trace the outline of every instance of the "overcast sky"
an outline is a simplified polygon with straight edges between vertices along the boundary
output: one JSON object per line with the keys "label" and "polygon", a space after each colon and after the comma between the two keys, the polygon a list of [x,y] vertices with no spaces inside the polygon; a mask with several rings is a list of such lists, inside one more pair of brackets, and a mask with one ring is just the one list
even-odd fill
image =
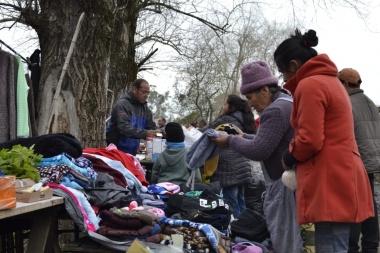
{"label": "overcast sky", "polygon": [[[339,70],[343,68],[350,67],[356,69],[360,74],[363,82],[361,87],[368,96],[378,105],[380,105],[380,82],[379,78],[380,70],[380,3],[369,8],[370,14],[363,20],[357,16],[354,10],[346,7],[340,7],[328,8],[329,14],[324,10],[319,9],[316,15],[312,6],[305,9],[296,10],[296,14],[298,18],[304,17],[303,23],[305,27],[316,30],[319,38],[319,44],[315,49],[320,53],[326,53],[335,63]],[[282,3],[289,4],[290,0],[267,0],[264,2],[275,2],[263,12],[268,13],[279,21],[287,19],[292,16],[291,7]],[[166,72],[162,70],[157,70],[156,76],[151,74],[144,74],[144,78],[148,79],[149,82],[158,86],[158,91],[165,91],[169,89],[174,81],[174,74],[170,72]],[[25,57],[29,56],[37,48],[26,45],[18,45],[18,35],[13,31],[0,31],[0,39],[15,48],[21,55]],[[232,0],[223,0],[231,4]],[[292,0],[296,2],[304,0]],[[8,50],[3,46],[3,50]]]}
{"label": "overcast sky", "polygon": [[[356,12],[351,8],[334,6],[334,8],[328,8],[328,13],[324,10],[318,9],[316,14],[314,6],[309,6],[305,9],[295,9],[298,19],[304,17],[303,21],[304,27],[316,30],[319,40],[319,44],[315,49],[320,53],[327,53],[337,66],[338,70],[345,68],[355,68],[360,74],[363,82],[361,87],[364,91],[376,104],[380,106],[380,81],[379,79],[380,71],[380,4],[369,6],[370,14],[364,20],[357,16]],[[274,2],[263,11],[269,16],[277,18],[277,21],[286,20],[293,15],[289,4],[290,0],[266,0],[265,3]],[[158,70],[153,75],[145,72],[144,76],[150,83],[158,86],[160,90],[165,91],[170,88],[174,81],[174,73]],[[303,2],[303,0],[292,0],[295,2]],[[232,0],[224,0],[225,2],[232,3]]]}
{"label": "overcast sky", "polygon": [[364,21],[358,17],[353,9],[345,8],[337,8],[331,11],[328,16],[319,11],[316,18],[305,23],[305,26],[316,30],[319,38],[319,44],[316,48],[319,53],[326,53],[335,63],[340,71],[343,68],[353,68],[357,70],[361,76],[363,82],[361,87],[368,96],[378,105],[380,105],[380,82],[379,78],[380,68],[380,6],[371,6],[371,13]]}

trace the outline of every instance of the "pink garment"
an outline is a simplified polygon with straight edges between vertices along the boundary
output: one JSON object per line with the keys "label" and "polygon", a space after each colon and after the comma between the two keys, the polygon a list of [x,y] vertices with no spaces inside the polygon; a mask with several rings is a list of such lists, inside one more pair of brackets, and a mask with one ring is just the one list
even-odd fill
{"label": "pink garment", "polygon": [[115,144],[111,143],[106,147],[106,150],[115,150],[116,149],[117,151],[117,146]]}
{"label": "pink garment", "polygon": [[158,208],[152,208],[148,209],[145,209],[150,212],[151,212],[157,216],[159,218],[163,218],[161,217],[165,216],[165,213],[162,209]]}
{"label": "pink garment", "polygon": [[232,247],[232,253],[263,253],[262,249],[259,247],[255,245],[247,245],[238,243]]}
{"label": "pink garment", "polygon": [[142,206],[138,206],[138,203],[136,201],[132,201],[128,207],[123,207],[120,209],[127,210],[144,210],[144,207]]}
{"label": "pink garment", "polygon": [[157,183],[156,185],[164,188],[169,191],[173,193],[177,193],[181,190],[180,189],[179,185],[174,184],[169,182],[160,182],[162,183]]}
{"label": "pink garment", "polygon": [[130,154],[127,153],[127,155],[128,155],[132,157],[133,157],[134,163],[136,167],[137,171],[138,170],[143,174],[144,174],[145,177],[146,175],[146,173],[144,169],[141,165],[140,161],[134,156]]}
{"label": "pink garment", "polygon": [[96,231],[95,226],[92,224],[88,218],[88,216],[84,209],[80,203],[75,195],[68,189],[65,186],[57,184],[49,183],[46,185],[49,186],[51,188],[56,188],[60,189],[64,191],[68,194],[73,198],[75,202],[78,206],[83,216],[84,222],[84,223],[89,231],[97,232]]}

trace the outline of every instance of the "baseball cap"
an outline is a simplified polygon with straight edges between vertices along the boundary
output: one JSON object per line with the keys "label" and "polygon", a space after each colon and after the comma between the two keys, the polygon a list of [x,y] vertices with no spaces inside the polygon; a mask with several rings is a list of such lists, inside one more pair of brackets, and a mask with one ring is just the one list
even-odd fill
{"label": "baseball cap", "polygon": [[363,82],[362,81],[359,74],[355,69],[351,68],[343,68],[338,74],[338,78],[343,81],[347,81],[347,82],[355,85],[359,85]]}

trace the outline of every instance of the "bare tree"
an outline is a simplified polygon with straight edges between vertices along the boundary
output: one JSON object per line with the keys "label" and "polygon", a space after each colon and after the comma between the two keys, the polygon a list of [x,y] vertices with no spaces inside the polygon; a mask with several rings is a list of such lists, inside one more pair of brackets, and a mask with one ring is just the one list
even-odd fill
{"label": "bare tree", "polygon": [[163,94],[158,93],[156,90],[151,87],[150,92],[150,94],[148,98],[148,105],[151,110],[153,115],[153,119],[157,119],[161,117],[168,118],[167,112],[170,107],[168,104],[169,102],[169,93],[168,91]]}
{"label": "bare tree", "polygon": [[240,72],[242,65],[253,60],[266,60],[272,67],[273,73],[275,73],[275,68],[272,57],[274,50],[278,43],[286,37],[293,30],[292,26],[286,25],[280,25],[276,23],[269,23],[264,17],[260,15],[260,9],[247,6],[242,7],[235,10],[229,21],[235,21],[230,28],[231,32],[221,36],[217,36],[209,31],[201,27],[192,34],[192,40],[187,45],[185,52],[178,61],[182,63],[178,68],[179,72],[178,77],[179,82],[175,85],[176,93],[180,115],[183,117],[187,114],[195,115],[196,118],[201,117],[211,122],[219,115],[221,106],[228,94],[239,94]]}
{"label": "bare tree", "polygon": [[[182,55],[181,47],[186,43],[183,38],[198,24],[202,23],[220,36],[229,26],[230,11],[218,5],[218,1],[188,0],[121,0],[117,1],[105,0],[1,0],[0,5],[0,29],[11,29],[21,24],[36,31],[41,49],[41,77],[37,109],[38,113],[38,134],[44,134],[47,128],[50,132],[69,132],[75,135],[85,147],[104,145],[105,118],[109,113],[110,101],[114,101],[123,92],[129,89],[131,82],[136,78],[139,71],[149,69],[157,58],[157,43],[170,46]],[[83,12],[85,15],[69,67],[63,80],[52,124],[48,125],[53,98],[79,17]],[[356,8],[359,12],[367,1],[342,0],[338,1],[326,0],[322,1],[313,1],[317,9],[320,4],[327,9],[328,5],[344,4]],[[244,5],[256,5],[261,2],[241,0],[231,9]],[[215,91],[206,96],[199,96],[199,101],[203,100],[212,103]],[[216,111],[211,108],[207,114],[211,115]],[[108,99],[107,95],[112,95],[114,99]],[[294,1],[285,1],[290,5]]]}
{"label": "bare tree", "polygon": [[[144,54],[140,50],[136,56],[136,51],[148,42],[166,43],[173,46],[181,42],[180,38],[184,28],[179,25],[186,27],[186,20],[192,19],[207,25],[215,32],[222,32],[225,19],[218,23],[212,23],[207,20],[205,12],[211,9],[202,8],[198,9],[200,0],[185,1],[181,0],[123,0],[119,1],[101,0],[97,1],[83,0],[41,0],[29,1],[5,0],[0,3],[0,23],[4,23],[0,29],[20,23],[35,30],[38,36],[41,53],[41,78],[39,90],[38,107],[38,134],[43,134],[47,128],[51,132],[69,132],[75,135],[85,147],[104,145],[105,120],[110,108],[107,98],[107,92],[111,91],[115,99],[119,97],[120,93],[125,91],[151,57],[158,51],[154,48]],[[85,12],[85,16],[66,75],[63,80],[52,124],[48,125],[53,97],[80,14]],[[142,22],[141,18],[149,21],[153,20],[154,15],[160,23]],[[144,30],[144,25],[155,25]]]}

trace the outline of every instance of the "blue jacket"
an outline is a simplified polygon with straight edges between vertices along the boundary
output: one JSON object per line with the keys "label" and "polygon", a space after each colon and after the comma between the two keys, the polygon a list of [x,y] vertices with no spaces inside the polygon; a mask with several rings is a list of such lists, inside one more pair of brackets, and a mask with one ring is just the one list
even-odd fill
{"label": "blue jacket", "polygon": [[119,150],[132,155],[136,155],[139,145],[141,139],[145,139],[147,134],[147,130],[152,130],[157,128],[155,123],[153,120],[151,111],[148,107],[146,102],[143,104],[133,98],[132,92],[128,92],[122,96],[120,100],[114,105],[109,122],[106,128],[106,138],[107,144],[114,143]]}

